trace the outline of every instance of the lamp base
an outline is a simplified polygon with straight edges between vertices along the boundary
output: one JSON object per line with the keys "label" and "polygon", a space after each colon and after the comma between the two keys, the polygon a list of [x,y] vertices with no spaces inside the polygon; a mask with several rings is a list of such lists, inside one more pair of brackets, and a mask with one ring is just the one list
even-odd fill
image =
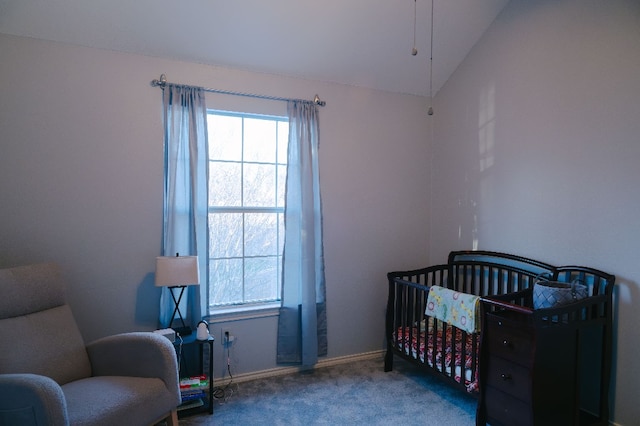
{"label": "lamp base", "polygon": [[175,328],[176,327],[172,328],[175,330],[176,334],[180,334],[179,335],[184,337],[185,336],[191,335],[193,331],[190,327],[183,327]]}

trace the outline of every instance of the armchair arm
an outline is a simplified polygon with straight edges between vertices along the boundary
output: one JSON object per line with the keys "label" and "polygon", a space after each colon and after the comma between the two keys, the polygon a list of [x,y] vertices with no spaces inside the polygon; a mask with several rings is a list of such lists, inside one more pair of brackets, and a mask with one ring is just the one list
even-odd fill
{"label": "armchair arm", "polygon": [[39,425],[65,426],[69,424],[65,398],[61,388],[53,379],[44,376],[32,374],[0,374],[0,424]]}
{"label": "armchair arm", "polygon": [[167,338],[152,332],[130,332],[101,338],[87,345],[87,350],[92,368],[92,375],[97,376],[124,376],[161,378],[169,390],[179,396],[178,374],[176,353],[172,343]]}

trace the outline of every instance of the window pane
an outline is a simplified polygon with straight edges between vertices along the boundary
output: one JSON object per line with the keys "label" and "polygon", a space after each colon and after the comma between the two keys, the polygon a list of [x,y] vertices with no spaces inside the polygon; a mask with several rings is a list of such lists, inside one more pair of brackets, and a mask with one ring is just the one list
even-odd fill
{"label": "window pane", "polygon": [[278,254],[282,256],[282,252],[284,243],[285,232],[284,213],[278,213],[277,217],[278,223]]}
{"label": "window pane", "polygon": [[243,302],[243,282],[242,259],[226,259],[222,260],[209,260],[210,274],[210,284],[209,289],[210,303],[214,305],[221,304],[234,304]]}
{"label": "window pane", "polygon": [[244,170],[244,205],[255,207],[274,207],[276,200],[275,195],[276,193],[275,180],[275,165],[249,164],[245,163]]}
{"label": "window pane", "polygon": [[253,302],[267,300],[274,300],[278,298],[277,289],[277,257],[268,257],[266,258],[247,258],[245,265],[245,299],[249,302]]}
{"label": "window pane", "polygon": [[272,120],[250,118],[246,118],[244,122],[244,161],[257,162],[262,162],[275,163],[276,157],[276,123]]}
{"label": "window pane", "polygon": [[208,114],[207,118],[208,130],[209,152],[209,160],[242,161],[242,117]]}
{"label": "window pane", "polygon": [[285,207],[285,190],[286,186],[287,166],[285,165],[277,165],[277,194],[276,207]]}
{"label": "window pane", "polygon": [[209,175],[209,206],[241,206],[242,202],[241,195],[241,163],[210,162]]}
{"label": "window pane", "polygon": [[245,256],[257,256],[278,255],[277,238],[278,224],[277,219],[278,213],[247,213],[245,216]]}
{"label": "window pane", "polygon": [[283,164],[287,163],[287,153],[288,141],[289,127],[289,123],[285,121],[278,121],[278,136],[277,134],[278,141],[277,143],[278,145],[277,162]]}
{"label": "window pane", "polygon": [[242,257],[243,251],[243,235],[242,231],[243,227],[243,213],[211,213],[209,216],[209,249],[210,253],[209,257],[213,258]]}
{"label": "window pane", "polygon": [[277,281],[276,285],[278,294],[278,298],[280,298],[280,285],[279,285],[282,281],[283,256],[281,255],[277,257]]}

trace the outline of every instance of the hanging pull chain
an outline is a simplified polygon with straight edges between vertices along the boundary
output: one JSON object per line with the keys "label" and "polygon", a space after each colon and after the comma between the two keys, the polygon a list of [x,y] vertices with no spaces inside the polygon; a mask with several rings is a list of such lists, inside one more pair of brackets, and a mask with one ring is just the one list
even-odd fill
{"label": "hanging pull chain", "polygon": [[413,47],[411,53],[414,56],[416,56],[418,52],[416,45],[416,25],[417,5],[417,0],[414,0],[414,15],[413,36]]}
{"label": "hanging pull chain", "polygon": [[433,85],[433,51],[434,17],[434,0],[431,0],[431,17],[430,40],[430,62],[429,85],[429,101],[430,105],[428,109],[428,115],[433,115],[434,113],[432,103],[433,97],[433,93],[432,89]]}

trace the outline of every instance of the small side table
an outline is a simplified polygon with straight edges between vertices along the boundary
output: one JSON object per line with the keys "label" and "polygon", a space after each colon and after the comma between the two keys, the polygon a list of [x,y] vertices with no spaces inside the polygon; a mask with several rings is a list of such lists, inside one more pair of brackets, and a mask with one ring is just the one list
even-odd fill
{"label": "small side table", "polygon": [[[204,404],[199,406],[189,407],[189,400],[178,407],[178,416],[183,417],[198,413],[207,412],[213,415],[213,349],[214,337],[209,336],[207,340],[197,340],[195,334],[183,337],[181,342],[179,338],[173,343],[179,358],[178,361],[180,368],[181,376],[202,375],[206,375],[208,379],[208,390],[205,392],[206,396],[203,400]],[[198,350],[199,367],[196,373],[189,371],[184,352],[185,348],[195,348]],[[204,353],[205,345],[208,345],[208,372],[205,372],[205,361]]]}

